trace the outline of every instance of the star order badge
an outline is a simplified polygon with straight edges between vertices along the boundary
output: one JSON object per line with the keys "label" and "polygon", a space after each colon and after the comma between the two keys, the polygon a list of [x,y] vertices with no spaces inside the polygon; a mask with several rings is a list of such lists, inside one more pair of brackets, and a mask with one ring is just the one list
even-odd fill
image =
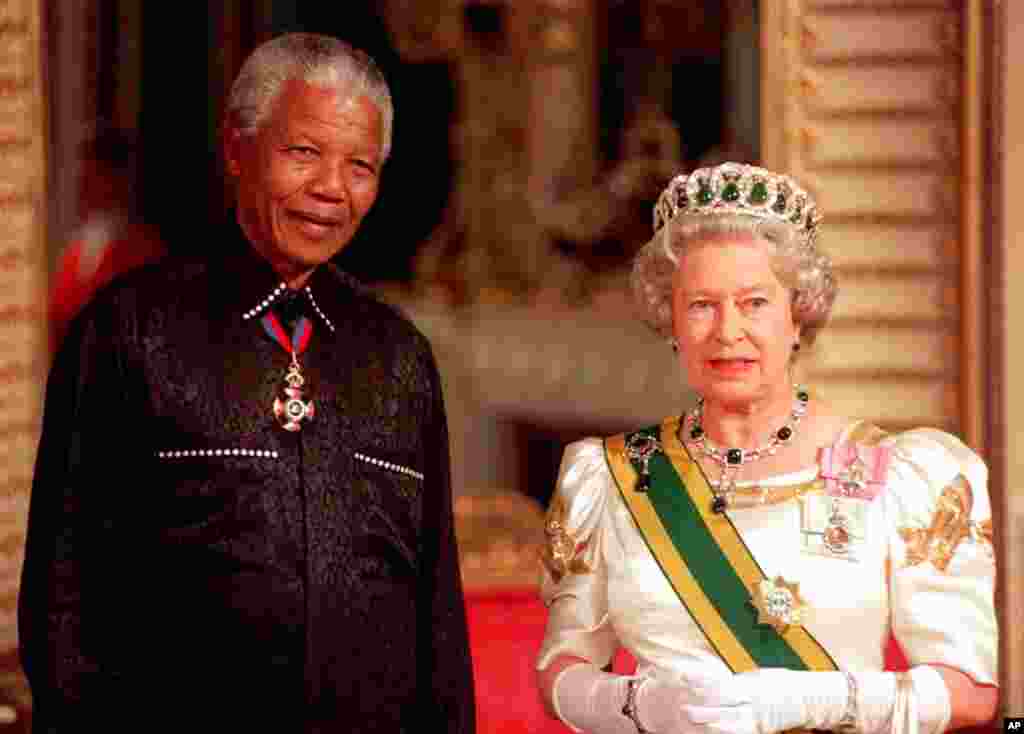
{"label": "star order badge", "polygon": [[782,576],[776,576],[773,580],[763,579],[752,591],[751,603],[758,612],[757,624],[770,625],[779,633],[784,633],[789,626],[802,624],[803,617],[808,605],[799,592],[799,582],[787,582]]}

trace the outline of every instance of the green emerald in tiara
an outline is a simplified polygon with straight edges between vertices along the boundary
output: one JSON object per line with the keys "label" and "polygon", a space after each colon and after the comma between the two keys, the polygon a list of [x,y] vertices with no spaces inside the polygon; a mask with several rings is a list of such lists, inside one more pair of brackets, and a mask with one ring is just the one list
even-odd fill
{"label": "green emerald in tiara", "polygon": [[766,182],[759,180],[752,185],[749,196],[750,203],[757,205],[762,205],[766,203],[768,199],[768,188]]}
{"label": "green emerald in tiara", "polygon": [[668,224],[673,218],[686,212],[690,216],[715,212],[719,208],[742,213],[745,209],[753,216],[769,218],[799,227],[808,240],[812,239],[820,221],[820,216],[810,196],[787,176],[773,173],[762,168],[734,163],[727,163],[711,168],[701,168],[688,174],[675,177],[661,196],[655,210],[655,230]]}

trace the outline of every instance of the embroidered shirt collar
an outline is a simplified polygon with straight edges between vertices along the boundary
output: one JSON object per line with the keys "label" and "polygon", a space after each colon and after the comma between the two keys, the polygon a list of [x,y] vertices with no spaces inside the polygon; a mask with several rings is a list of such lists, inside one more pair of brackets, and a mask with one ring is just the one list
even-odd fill
{"label": "embroidered shirt collar", "polygon": [[[259,320],[288,290],[288,286],[245,237],[240,227],[235,222],[231,228],[234,242],[230,243],[225,261],[228,278],[237,285],[237,306],[240,310],[242,319],[246,321]],[[336,301],[330,295],[332,291],[343,287],[342,281],[333,277],[327,269],[331,266],[325,265],[316,268],[305,285],[299,289],[299,294],[307,301],[309,314],[315,314],[319,321],[331,331],[335,332],[335,325],[330,313],[331,305]]]}

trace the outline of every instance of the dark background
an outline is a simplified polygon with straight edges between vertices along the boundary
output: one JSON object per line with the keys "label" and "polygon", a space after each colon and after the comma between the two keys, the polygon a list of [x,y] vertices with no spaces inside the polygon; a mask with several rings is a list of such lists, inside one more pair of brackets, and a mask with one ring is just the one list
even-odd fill
{"label": "dark background", "polygon": [[[281,32],[302,31],[331,34],[367,51],[379,64],[391,87],[396,114],[392,154],[384,170],[380,197],[355,239],[338,258],[338,263],[364,281],[408,281],[412,275],[412,259],[419,245],[439,223],[452,186],[453,165],[449,151],[449,127],[456,113],[457,95],[450,68],[446,63],[405,63],[398,57],[374,2],[349,0],[328,5],[317,2],[269,2],[259,15],[247,6],[211,8],[205,18],[174,3],[148,3],[143,6],[138,133],[139,167],[138,203],[143,218],[156,225],[172,250],[196,250],[210,245],[204,233],[224,219],[229,203],[219,159],[217,130],[225,93],[244,56],[260,42]],[[703,40],[691,55],[684,54],[672,60],[671,116],[685,133],[685,158],[696,161],[723,137],[723,70],[721,10],[705,24],[712,38]],[[619,8],[609,22],[599,53],[600,153],[609,162],[616,160],[618,137],[627,113],[629,78],[623,73],[632,54],[644,53],[634,17]],[[132,63],[101,47],[97,96],[100,117],[113,102],[110,96],[118,63]],[[200,111],[206,89],[207,115]],[[117,4],[109,0],[108,15]]]}

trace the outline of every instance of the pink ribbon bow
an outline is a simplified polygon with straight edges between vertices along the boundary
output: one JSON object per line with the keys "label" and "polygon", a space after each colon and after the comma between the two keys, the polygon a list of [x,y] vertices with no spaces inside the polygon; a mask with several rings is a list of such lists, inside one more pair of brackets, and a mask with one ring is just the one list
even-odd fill
{"label": "pink ribbon bow", "polygon": [[865,445],[842,441],[820,450],[819,455],[820,476],[825,480],[827,496],[853,498],[871,500],[878,496],[884,487],[892,451],[887,447]]}

